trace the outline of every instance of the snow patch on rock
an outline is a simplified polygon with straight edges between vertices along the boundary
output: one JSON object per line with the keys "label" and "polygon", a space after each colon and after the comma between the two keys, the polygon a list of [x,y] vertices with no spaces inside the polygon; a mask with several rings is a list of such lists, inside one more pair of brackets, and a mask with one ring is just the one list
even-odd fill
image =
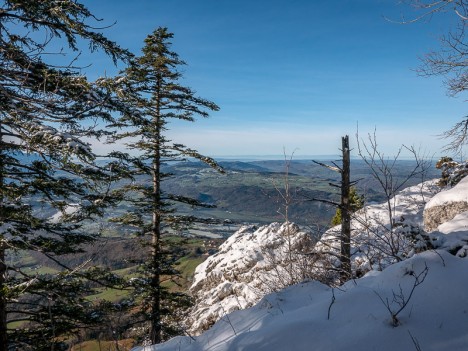
{"label": "snow patch on rock", "polygon": [[[233,311],[250,307],[266,294],[307,278],[297,269],[299,265],[293,262],[291,269],[289,252],[311,251],[313,244],[311,234],[301,230],[298,226],[292,223],[273,223],[259,228],[255,226],[245,226],[241,228],[221,245],[218,252],[199,265],[195,272],[191,292],[195,299],[195,305],[191,313],[189,322],[191,333],[198,334],[208,328],[215,322]],[[297,259],[297,255],[293,259]]]}
{"label": "snow patch on rock", "polygon": [[424,227],[426,231],[431,231],[436,230],[438,226],[454,218],[455,216],[468,210],[468,177],[465,177],[456,185],[452,188],[449,188],[444,191],[442,191],[432,198],[426,205],[424,215]]}

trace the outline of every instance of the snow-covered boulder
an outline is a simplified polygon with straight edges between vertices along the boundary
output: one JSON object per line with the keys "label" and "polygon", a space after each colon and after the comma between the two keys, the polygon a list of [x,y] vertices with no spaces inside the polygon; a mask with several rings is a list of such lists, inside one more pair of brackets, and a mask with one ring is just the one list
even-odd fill
{"label": "snow-covered boulder", "polygon": [[195,305],[192,310],[188,324],[191,333],[198,334],[208,328],[215,322],[234,310],[244,309],[251,306],[266,294],[280,289],[306,279],[307,275],[299,268],[300,252],[310,252],[313,246],[311,234],[301,230],[298,226],[292,223],[273,223],[259,228],[255,226],[244,226],[224,242],[217,253],[210,257],[196,268],[191,292],[195,300]]}
{"label": "snow-covered boulder", "polygon": [[433,197],[427,204],[424,211],[424,229],[429,232],[437,229],[442,224],[453,219],[456,216],[468,210],[468,177],[465,177],[456,185],[452,188],[442,191]]}

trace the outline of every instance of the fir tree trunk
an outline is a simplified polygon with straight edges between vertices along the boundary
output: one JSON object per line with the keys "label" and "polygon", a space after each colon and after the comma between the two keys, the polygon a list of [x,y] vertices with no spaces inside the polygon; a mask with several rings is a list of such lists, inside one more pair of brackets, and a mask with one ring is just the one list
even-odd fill
{"label": "fir tree trunk", "polygon": [[0,245],[0,351],[7,351],[7,319],[5,291],[6,284],[5,280],[6,276],[5,253],[5,249]]}
{"label": "fir tree trunk", "polygon": [[350,221],[350,215],[351,213],[349,196],[350,192],[350,160],[349,139],[347,135],[342,138],[342,153],[343,161],[341,189],[341,242],[341,282],[343,283],[351,278],[350,241],[351,234]]}
{"label": "fir tree trunk", "polygon": [[156,344],[161,342],[161,306],[160,271],[160,254],[161,218],[158,206],[160,199],[160,195],[159,188],[160,184],[159,169],[159,158],[155,158],[155,161],[153,165],[153,196],[155,208],[153,211],[152,240],[152,260],[151,289],[152,293],[151,300],[151,329],[150,336],[152,344]]}
{"label": "fir tree trunk", "polygon": [[[8,344],[7,331],[7,317],[6,288],[6,276],[7,270],[6,263],[5,259],[6,259],[5,251],[6,251],[3,241],[3,233],[0,233],[0,351],[7,351]],[[0,228],[4,223],[4,197],[3,193],[4,189],[4,160],[3,139],[3,135],[0,135],[0,207]],[[0,130],[1,128],[1,122],[0,124]]]}
{"label": "fir tree trunk", "polygon": [[161,176],[160,172],[161,160],[161,124],[159,113],[160,113],[159,98],[156,98],[156,115],[153,120],[156,130],[154,139],[155,141],[155,148],[152,168],[153,172],[152,178],[153,184],[153,207],[152,230],[152,271],[151,284],[152,296],[151,325],[150,338],[152,344],[159,344],[162,340],[161,309],[161,289],[160,285],[161,265],[161,245],[160,241],[161,235]]}
{"label": "fir tree trunk", "polygon": [[[177,67],[185,65],[175,52],[170,51],[172,33],[160,27],[146,38],[142,56],[135,58],[120,76],[112,81],[118,100],[122,100],[122,116],[116,120],[115,127],[127,130],[112,137],[117,141],[127,139],[129,149],[140,151],[141,155],[135,160],[127,154],[122,155],[123,164],[128,163],[128,172],[136,176],[147,175],[151,178],[152,185],[125,189],[125,193],[133,195],[133,191],[141,195],[141,201],[135,203],[135,208],[127,215],[121,216],[119,221],[124,224],[132,221],[143,230],[151,251],[145,265],[145,284],[140,286],[145,293],[144,308],[146,323],[150,323],[149,340],[152,344],[158,344],[168,337],[179,333],[178,310],[187,307],[188,299],[184,294],[172,292],[161,285],[161,280],[176,274],[173,261],[179,253],[166,247],[163,236],[166,225],[186,225],[192,220],[178,214],[176,204],[203,205],[198,200],[175,194],[167,193],[160,188],[164,180],[172,175],[161,172],[164,162],[182,160],[188,157],[193,157],[219,170],[215,160],[204,156],[180,143],[174,143],[164,137],[167,123],[173,119],[193,122],[196,116],[208,117],[207,109],[215,111],[219,109],[214,103],[196,96],[190,88],[180,85],[178,81],[182,75]],[[121,97],[119,91],[126,91]]]}

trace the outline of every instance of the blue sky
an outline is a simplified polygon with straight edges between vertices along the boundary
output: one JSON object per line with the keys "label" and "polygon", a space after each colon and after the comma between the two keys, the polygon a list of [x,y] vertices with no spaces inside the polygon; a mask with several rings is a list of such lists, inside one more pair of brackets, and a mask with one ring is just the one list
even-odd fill
{"label": "blue sky", "polygon": [[[437,16],[428,21],[406,25],[396,24],[384,19],[400,20],[402,15],[412,17],[411,9],[397,0],[350,0],[330,1],[292,0],[169,0],[103,0],[97,1],[85,0],[84,4],[98,17],[104,18],[103,24],[118,23],[104,31],[107,36],[139,55],[145,36],[159,26],[166,26],[174,33],[173,48],[188,65],[184,69],[184,84],[193,88],[200,96],[216,102],[222,108],[209,118],[192,123],[174,123],[169,132],[170,137],[211,156],[230,155],[269,155],[295,152],[295,156],[337,154],[341,135],[349,134],[353,146],[358,123],[361,136],[376,129],[380,147],[388,155],[395,153],[401,144],[414,145],[431,155],[438,155],[445,142],[437,136],[465,116],[463,97],[453,98],[447,97],[442,77],[422,78],[414,71],[420,64],[418,57],[439,48],[438,38],[446,32],[455,16],[451,14]],[[105,58],[92,56],[92,65],[87,71],[92,75],[112,74],[115,70]]]}

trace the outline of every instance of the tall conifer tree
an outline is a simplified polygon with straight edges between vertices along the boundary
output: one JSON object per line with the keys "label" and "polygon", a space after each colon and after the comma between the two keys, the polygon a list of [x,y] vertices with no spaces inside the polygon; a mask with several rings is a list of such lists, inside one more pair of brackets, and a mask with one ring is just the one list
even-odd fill
{"label": "tall conifer tree", "polygon": [[[105,199],[99,192],[99,185],[109,174],[95,165],[95,156],[89,146],[83,141],[83,137],[99,137],[101,133],[94,128],[94,122],[99,119],[110,120],[110,103],[98,85],[91,83],[71,66],[81,40],[88,41],[91,51],[101,49],[111,56],[114,61],[129,56],[127,52],[97,32],[87,22],[96,19],[85,7],[74,0],[2,0],[0,7],[0,351],[14,350],[57,350],[64,334],[82,324],[97,318],[84,308],[88,305],[81,295],[82,280],[89,272],[62,266],[62,272],[58,274],[42,274],[26,270],[20,260],[14,260],[15,254],[23,257],[33,250],[60,265],[60,255],[76,252],[81,244],[94,240],[93,234],[80,232],[80,221],[100,212]],[[61,64],[57,66],[49,63],[53,51],[60,52]],[[8,324],[14,321],[22,323],[22,328],[9,329]],[[62,214],[60,221],[49,219],[52,213]],[[62,57],[68,50],[74,57]],[[53,55],[53,60],[57,63],[58,57]]]}
{"label": "tall conifer tree", "polygon": [[214,103],[196,96],[193,90],[180,84],[181,72],[177,69],[185,64],[176,53],[170,50],[172,34],[165,28],[159,28],[146,38],[142,56],[137,58],[115,82],[120,90],[122,99],[131,106],[138,107],[134,111],[123,115],[115,126],[123,129],[114,139],[126,139],[128,147],[140,155],[136,158],[126,157],[136,175],[147,175],[152,180],[150,184],[131,184],[123,189],[133,196],[134,211],[119,218],[120,222],[138,227],[151,249],[151,254],[146,266],[144,285],[140,287],[146,291],[146,305],[147,317],[151,322],[150,337],[151,343],[160,343],[168,334],[166,329],[170,326],[163,323],[169,312],[168,305],[174,303],[175,296],[161,286],[161,276],[174,274],[172,253],[163,246],[163,235],[168,227],[175,226],[194,218],[176,215],[172,205],[176,202],[192,205],[203,205],[196,200],[163,192],[161,184],[170,174],[164,174],[161,168],[164,162],[181,160],[185,157],[194,157],[216,168],[215,161],[181,144],[173,143],[165,137],[168,122],[173,119],[193,121],[196,116],[207,117],[210,110],[215,111],[219,108]]}

